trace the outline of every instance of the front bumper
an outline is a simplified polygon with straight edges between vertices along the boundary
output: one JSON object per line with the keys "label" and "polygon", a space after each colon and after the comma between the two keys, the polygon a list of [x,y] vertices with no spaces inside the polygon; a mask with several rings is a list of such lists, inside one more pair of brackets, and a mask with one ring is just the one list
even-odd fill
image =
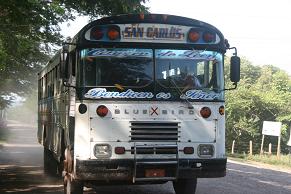
{"label": "front bumper", "polygon": [[[104,160],[76,160],[76,168],[75,172],[78,179],[84,180],[107,181],[105,182],[113,181],[117,181],[138,182],[138,180],[149,181],[163,181],[179,179],[204,178],[208,178],[221,177],[225,176],[226,172],[226,165],[227,159],[223,158],[221,159],[179,159],[178,161],[160,160],[146,159],[139,161],[139,165],[135,160],[126,159]],[[145,173],[146,169],[165,169],[165,177],[151,178],[146,178]]]}

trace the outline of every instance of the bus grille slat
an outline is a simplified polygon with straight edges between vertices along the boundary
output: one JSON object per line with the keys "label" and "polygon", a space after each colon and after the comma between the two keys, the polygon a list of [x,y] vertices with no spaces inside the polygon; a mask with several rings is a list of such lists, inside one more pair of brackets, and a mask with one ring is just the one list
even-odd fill
{"label": "bus grille slat", "polygon": [[178,132],[179,127],[180,127],[178,122],[131,122],[131,126],[130,137],[131,141],[135,142],[140,141],[178,141],[179,137],[179,130]]}

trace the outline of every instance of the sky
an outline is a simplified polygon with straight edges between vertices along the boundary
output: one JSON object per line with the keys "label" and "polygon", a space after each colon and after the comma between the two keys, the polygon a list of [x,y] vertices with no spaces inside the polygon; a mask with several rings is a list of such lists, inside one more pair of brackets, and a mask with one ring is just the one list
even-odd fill
{"label": "sky", "polygon": [[[221,31],[229,42],[231,46],[237,47],[239,56],[244,57],[253,63],[253,65],[274,65],[286,71],[291,75],[291,0],[198,0],[151,0],[146,5],[150,8],[151,13],[158,13],[176,15],[197,19],[213,25]],[[63,25],[62,29],[66,28],[64,35],[74,36],[87,22],[86,18],[80,18],[76,21],[71,23],[69,27]],[[233,52],[229,51],[229,55]]]}

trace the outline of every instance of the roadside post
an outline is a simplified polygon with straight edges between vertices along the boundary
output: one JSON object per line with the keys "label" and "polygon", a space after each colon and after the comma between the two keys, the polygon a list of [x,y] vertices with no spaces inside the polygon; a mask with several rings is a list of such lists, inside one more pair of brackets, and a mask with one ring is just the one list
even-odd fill
{"label": "roadside post", "polygon": [[263,150],[264,138],[265,135],[273,136],[277,136],[278,138],[277,155],[278,159],[280,156],[280,148],[281,142],[280,144],[281,138],[281,128],[282,124],[281,122],[265,121],[264,120],[262,132],[263,137],[262,138],[262,142],[261,147],[260,154],[263,154]]}

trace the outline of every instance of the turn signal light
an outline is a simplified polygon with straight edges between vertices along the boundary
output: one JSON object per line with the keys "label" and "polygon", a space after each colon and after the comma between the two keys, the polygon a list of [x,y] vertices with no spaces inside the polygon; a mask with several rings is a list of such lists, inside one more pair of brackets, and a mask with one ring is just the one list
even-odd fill
{"label": "turn signal light", "polygon": [[194,152],[194,148],[192,147],[184,147],[183,151],[185,155],[186,154],[193,154]]}
{"label": "turn signal light", "polygon": [[188,34],[188,40],[191,42],[197,42],[199,40],[200,36],[199,32],[195,29],[191,29]]}
{"label": "turn signal light", "polygon": [[206,43],[210,43],[215,41],[215,34],[210,32],[205,32],[203,35],[203,39]]}
{"label": "turn signal light", "polygon": [[209,118],[211,114],[211,109],[208,107],[203,107],[202,109],[201,107],[200,114],[203,118]]}
{"label": "turn signal light", "polygon": [[145,16],[144,13],[140,13],[139,18],[142,20],[144,20]]}
{"label": "turn signal light", "polygon": [[125,152],[125,148],[123,147],[115,147],[115,154],[124,154]]}
{"label": "turn signal light", "polygon": [[224,115],[225,113],[225,111],[224,106],[220,106],[219,109],[219,111],[220,115]]}
{"label": "turn signal light", "polygon": [[97,40],[99,40],[103,38],[104,34],[101,28],[97,27],[96,27],[92,29],[91,32],[91,38]]}
{"label": "turn signal light", "polygon": [[107,107],[103,105],[101,105],[97,107],[96,111],[97,115],[101,117],[105,117],[108,113],[108,111],[109,111]]}
{"label": "turn signal light", "polygon": [[110,28],[109,29],[107,33],[107,35],[110,40],[114,40],[119,39],[120,36],[119,29],[117,26],[113,26]]}

